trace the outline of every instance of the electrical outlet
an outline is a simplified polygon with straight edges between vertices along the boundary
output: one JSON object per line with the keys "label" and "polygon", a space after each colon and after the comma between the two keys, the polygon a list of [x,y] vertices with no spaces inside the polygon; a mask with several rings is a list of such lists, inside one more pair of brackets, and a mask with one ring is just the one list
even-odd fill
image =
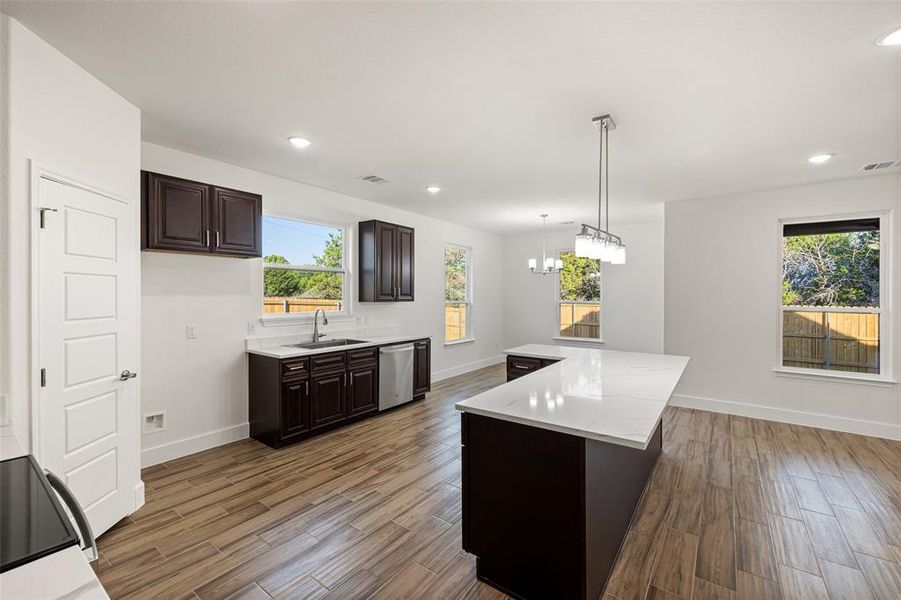
{"label": "electrical outlet", "polygon": [[186,339],[192,340],[193,339],[197,339],[198,335],[198,325],[193,324],[186,325],[185,335]]}
{"label": "electrical outlet", "polygon": [[156,433],[166,429],[165,421],[166,415],[166,411],[156,411],[158,412],[147,413],[143,413],[143,434]]}

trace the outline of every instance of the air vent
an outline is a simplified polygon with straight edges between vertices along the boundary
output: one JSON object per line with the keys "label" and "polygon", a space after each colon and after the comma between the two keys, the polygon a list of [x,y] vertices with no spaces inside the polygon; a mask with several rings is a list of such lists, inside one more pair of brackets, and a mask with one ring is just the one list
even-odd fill
{"label": "air vent", "polygon": [[377,175],[371,174],[372,175],[361,176],[360,179],[371,183],[380,184],[385,184],[390,182],[386,179]]}
{"label": "air vent", "polygon": [[565,220],[567,221],[562,221],[558,224],[563,225],[570,225],[574,224],[574,221],[570,220]]}
{"label": "air vent", "polygon": [[870,163],[863,166],[859,171],[872,171],[879,170],[887,168],[896,167],[901,167],[901,160],[897,160],[895,161],[889,161]]}

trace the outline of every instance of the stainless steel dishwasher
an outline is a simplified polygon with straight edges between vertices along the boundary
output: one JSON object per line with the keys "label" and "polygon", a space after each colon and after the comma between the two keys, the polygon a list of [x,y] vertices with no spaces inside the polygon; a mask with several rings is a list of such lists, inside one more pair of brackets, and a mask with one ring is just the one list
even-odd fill
{"label": "stainless steel dishwasher", "polygon": [[379,376],[379,400],[378,405],[380,411],[411,401],[413,397],[413,374],[414,348],[413,343],[380,347]]}

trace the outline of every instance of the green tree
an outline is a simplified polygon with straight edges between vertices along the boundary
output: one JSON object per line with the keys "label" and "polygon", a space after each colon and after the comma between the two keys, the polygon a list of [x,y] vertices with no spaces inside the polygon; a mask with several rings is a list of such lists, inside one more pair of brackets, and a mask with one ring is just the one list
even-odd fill
{"label": "green tree", "polygon": [[560,287],[561,301],[587,301],[596,302],[600,300],[600,261],[596,259],[584,258],[575,256],[574,252],[564,252],[560,254],[563,262],[563,268],[560,273]]}
{"label": "green tree", "polygon": [[445,298],[446,302],[465,302],[466,298],[467,268],[467,253],[465,249],[456,247],[445,247]]}
{"label": "green tree", "polygon": [[[325,272],[313,272],[309,278],[303,295],[308,298],[315,298],[337,300],[342,298],[344,274]],[[343,267],[343,245],[340,233],[329,233],[322,255],[313,255],[314,264],[321,267],[338,268]]]}
{"label": "green tree", "polygon": [[783,277],[782,296],[784,305],[827,306],[879,306],[879,246],[880,240],[878,231],[858,232],[802,235],[785,237],[783,241]]}
{"label": "green tree", "polygon": [[[277,269],[264,269],[264,295],[267,297],[295,297],[301,295],[306,288],[306,280],[310,276],[298,271]],[[269,255],[264,258],[264,264],[289,264],[289,261],[284,257],[280,255]]]}

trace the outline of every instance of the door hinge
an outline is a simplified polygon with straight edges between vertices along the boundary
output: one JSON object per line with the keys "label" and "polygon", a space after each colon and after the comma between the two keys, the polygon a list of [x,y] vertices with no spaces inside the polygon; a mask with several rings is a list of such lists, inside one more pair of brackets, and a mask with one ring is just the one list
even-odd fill
{"label": "door hinge", "polygon": [[44,229],[46,225],[45,214],[47,211],[54,212],[58,212],[57,208],[40,207],[40,229]]}
{"label": "door hinge", "polygon": [[46,369],[41,367],[40,372],[40,383],[41,387],[46,387]]}

